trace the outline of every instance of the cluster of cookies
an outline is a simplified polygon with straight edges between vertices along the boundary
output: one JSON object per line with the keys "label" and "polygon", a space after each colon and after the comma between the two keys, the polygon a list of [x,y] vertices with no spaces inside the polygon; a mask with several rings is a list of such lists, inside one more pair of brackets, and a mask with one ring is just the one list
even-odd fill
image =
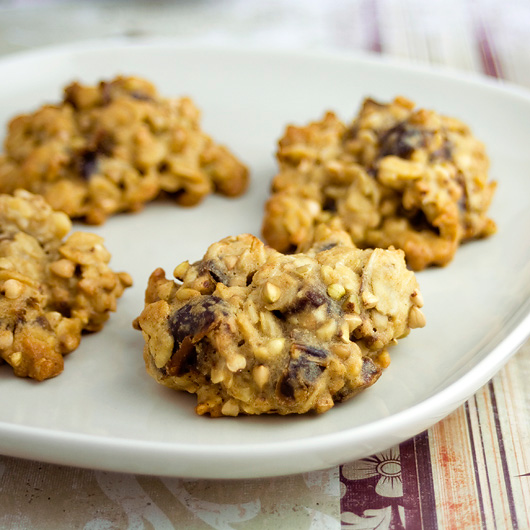
{"label": "cluster of cookies", "polygon": [[88,87],[73,83],[65,88],[63,100],[55,105],[45,105],[33,113],[18,116],[10,122],[0,161],[0,242],[0,359],[10,364],[16,375],[42,380],[57,376],[63,370],[63,356],[79,346],[82,333],[100,330],[125,288],[133,285],[128,273],[114,273],[108,266],[110,255],[99,236],[85,232],[77,232],[64,239],[72,227],[70,218],[79,219],[91,224],[102,224],[110,215],[123,211],[135,211],[162,193],[174,198],[180,205],[195,205],[212,191],[231,196],[240,195],[247,187],[248,171],[226,148],[217,144],[200,129],[198,110],[189,98],[167,99],[160,97],[151,83],[135,77],[118,77],[111,81]]}
{"label": "cluster of cookies", "polygon": [[[496,186],[487,178],[488,160],[482,145],[462,122],[420,109],[402,97],[384,105],[367,98],[354,122],[346,126],[332,113],[304,127],[289,126],[279,144],[279,166],[265,210],[263,236],[268,246],[250,234],[229,237],[211,245],[199,262],[178,264],[169,280],[162,269],[154,270],[147,285],[144,309],[133,325],[145,338],[144,358],[148,373],[164,386],[197,394],[196,413],[230,417],[243,414],[323,412],[373,384],[390,362],[387,348],[425,323],[422,297],[413,270],[449,263],[461,242],[492,234],[496,227],[486,214]],[[1,195],[0,288],[3,320],[0,335],[0,355],[20,375],[42,380],[62,371],[62,356],[78,346],[82,330],[98,331],[131,279],[127,274],[112,272],[107,266],[110,256],[96,235],[78,232],[63,240],[71,226],[68,216],[99,224],[116,212],[134,210],[163,193],[182,205],[194,205],[211,191],[234,197],[244,193],[248,182],[247,167],[200,129],[198,111],[189,99],[163,99],[146,80],[120,77],[93,87],[70,84],[60,104],[44,106],[33,114],[17,117],[10,123],[4,154],[0,156],[0,192],[12,195]]]}

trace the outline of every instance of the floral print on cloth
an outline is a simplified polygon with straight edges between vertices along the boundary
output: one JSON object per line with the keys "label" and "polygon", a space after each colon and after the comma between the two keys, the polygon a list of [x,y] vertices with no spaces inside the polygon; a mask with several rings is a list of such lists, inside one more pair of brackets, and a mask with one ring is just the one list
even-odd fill
{"label": "floral print on cloth", "polygon": [[397,446],[388,450],[360,460],[341,466],[342,526],[346,528],[368,530],[396,530],[405,528],[403,500],[403,482],[399,447]]}
{"label": "floral print on cloth", "polygon": [[236,480],[198,480],[139,475],[73,468],[0,456],[0,530],[71,530],[264,530],[272,528],[311,530],[340,530],[339,468],[284,477]]}

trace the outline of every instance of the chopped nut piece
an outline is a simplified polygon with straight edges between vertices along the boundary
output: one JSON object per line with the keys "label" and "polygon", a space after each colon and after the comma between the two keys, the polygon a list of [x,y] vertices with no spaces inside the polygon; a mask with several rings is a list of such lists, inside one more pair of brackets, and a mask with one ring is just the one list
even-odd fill
{"label": "chopped nut piece", "polygon": [[350,334],[349,326],[348,322],[344,321],[341,325],[339,335],[342,340],[346,344],[350,342],[349,334]]}
{"label": "chopped nut piece", "polygon": [[173,272],[173,276],[177,279],[183,281],[186,273],[189,269],[190,265],[188,261],[185,261],[181,263],[176,267],[175,268]]}
{"label": "chopped nut piece", "polygon": [[24,289],[22,284],[18,280],[12,279],[8,279],[4,284],[3,288],[6,298],[14,300],[18,298],[22,293]]}
{"label": "chopped nut piece", "polygon": [[224,403],[221,409],[221,413],[226,416],[236,416],[238,415],[240,411],[238,403],[234,400],[229,400],[228,402]]}
{"label": "chopped nut piece", "polygon": [[11,331],[7,330],[4,330],[0,331],[0,350],[5,350],[9,348],[10,348],[13,343],[13,334]]}
{"label": "chopped nut piece", "polygon": [[339,300],[345,295],[346,291],[346,290],[343,285],[337,283],[333,283],[328,287],[327,292],[329,296],[335,300]]}
{"label": "chopped nut piece", "polygon": [[330,319],[320,327],[316,331],[317,337],[323,341],[329,341],[337,331],[337,324],[335,320]]}
{"label": "chopped nut piece", "polygon": [[269,380],[270,376],[270,371],[268,367],[263,365],[259,365],[254,368],[252,372],[255,381],[259,388],[263,388]]}
{"label": "chopped nut piece", "polygon": [[263,288],[263,298],[266,303],[274,303],[278,301],[281,295],[281,290],[275,285],[269,282],[266,282]]}
{"label": "chopped nut piece", "polygon": [[131,287],[133,284],[133,280],[130,274],[126,272],[118,272],[117,275],[119,282],[125,287]]}
{"label": "chopped nut piece", "polygon": [[419,290],[412,293],[411,296],[412,301],[416,306],[420,308],[423,307],[424,303],[423,297],[420,291]]}
{"label": "chopped nut piece", "polygon": [[310,271],[311,267],[311,265],[307,264],[303,264],[305,265],[298,266],[295,270],[298,274],[303,275]]}
{"label": "chopped nut piece", "polygon": [[281,333],[281,329],[279,325],[276,320],[277,320],[275,316],[271,313],[262,311],[259,316],[259,320],[261,328],[266,336],[270,337],[274,337]]}
{"label": "chopped nut piece", "polygon": [[418,307],[414,306],[410,308],[409,317],[409,325],[411,329],[420,328],[425,326],[426,320],[424,315]]}
{"label": "chopped nut piece", "polygon": [[351,353],[351,351],[350,347],[345,344],[334,344],[330,349],[333,353],[335,355],[341,359],[348,359]]}
{"label": "chopped nut piece", "polygon": [[18,367],[21,364],[23,357],[22,353],[20,351],[16,351],[9,355],[7,359],[10,365],[14,367]]}
{"label": "chopped nut piece", "polygon": [[166,283],[159,285],[157,291],[157,295],[160,299],[165,300],[167,300],[171,295],[173,288],[174,287],[170,284]]}
{"label": "chopped nut piece", "polygon": [[228,368],[231,372],[236,372],[245,368],[246,366],[246,358],[242,355],[234,355],[228,359],[226,363]]}
{"label": "chopped nut piece", "polygon": [[379,354],[375,363],[383,369],[385,369],[389,366],[391,361],[390,356],[387,351],[383,351],[383,352]]}
{"label": "chopped nut piece", "polygon": [[270,354],[272,356],[276,356],[283,352],[285,345],[285,339],[283,338],[277,338],[268,342],[267,346],[267,350]]}
{"label": "chopped nut piece", "polygon": [[185,301],[200,295],[200,292],[194,289],[180,289],[177,293],[176,295],[179,300]]}
{"label": "chopped nut piece", "polygon": [[363,302],[367,308],[371,308],[375,307],[378,302],[378,298],[372,293],[368,291],[363,291],[362,295],[361,296]]}
{"label": "chopped nut piece", "polygon": [[345,314],[345,319],[348,325],[350,333],[356,329],[362,324],[362,320],[360,316],[356,314]]}
{"label": "chopped nut piece", "polygon": [[63,278],[70,278],[73,276],[75,269],[75,264],[71,261],[67,259],[62,259],[50,264],[50,268],[53,273]]}
{"label": "chopped nut piece", "polygon": [[333,279],[333,269],[331,266],[327,265],[323,265],[321,268],[321,274],[324,282],[328,285],[332,283]]}

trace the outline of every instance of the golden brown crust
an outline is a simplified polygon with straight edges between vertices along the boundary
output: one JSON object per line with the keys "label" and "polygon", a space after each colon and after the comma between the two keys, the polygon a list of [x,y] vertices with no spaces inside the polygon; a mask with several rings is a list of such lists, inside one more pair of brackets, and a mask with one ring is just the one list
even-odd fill
{"label": "golden brown crust", "polygon": [[289,126],[279,143],[278,158],[280,170],[273,182],[273,194],[266,204],[263,231],[264,240],[282,252],[306,249],[311,246],[315,227],[322,224],[347,231],[355,244],[363,248],[392,246],[404,249],[409,266],[418,271],[430,265],[445,265],[452,259],[460,243],[467,240],[491,235],[495,230],[495,223],[486,216],[496,185],[488,180],[489,162],[482,144],[474,138],[466,124],[425,109],[415,109],[413,103],[403,98],[397,98],[392,102],[384,105],[367,98],[351,126],[347,127],[332,113],[327,113],[322,120],[303,127]]}
{"label": "golden brown crust", "polygon": [[11,193],[18,187],[43,195],[54,209],[63,211],[73,218],[80,218],[91,224],[101,224],[112,214],[122,211],[136,211],[162,192],[169,193],[180,205],[193,206],[210,193],[215,192],[235,197],[246,191],[249,171],[224,147],[217,144],[200,129],[200,113],[189,98],[173,99],[162,98],[151,83],[135,77],[118,77],[110,81],[103,81],[94,87],[73,83],[65,88],[63,101],[56,105],[45,105],[32,114],[21,115],[11,120],[5,143],[5,154],[0,157],[0,192]]}

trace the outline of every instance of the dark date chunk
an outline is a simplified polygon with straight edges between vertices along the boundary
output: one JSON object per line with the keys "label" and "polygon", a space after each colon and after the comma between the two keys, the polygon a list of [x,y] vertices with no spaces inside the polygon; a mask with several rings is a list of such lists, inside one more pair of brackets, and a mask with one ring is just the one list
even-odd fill
{"label": "dark date chunk", "polygon": [[153,99],[150,95],[145,93],[138,90],[134,90],[136,91],[131,91],[130,94],[132,98],[141,101],[153,101]]}
{"label": "dark date chunk", "polygon": [[83,179],[88,180],[93,174],[97,172],[98,164],[98,153],[94,151],[85,150],[87,151],[80,152],[77,157],[76,162],[77,171]]}
{"label": "dark date chunk", "polygon": [[381,374],[381,369],[377,367],[371,359],[367,357],[363,357],[362,361],[363,361],[361,372],[362,388],[366,388],[374,384],[377,380]]}
{"label": "dark date chunk", "polygon": [[296,301],[283,312],[287,315],[315,309],[328,302],[329,302],[329,298],[321,292],[309,289],[303,289],[298,292]]}
{"label": "dark date chunk", "polygon": [[47,319],[44,315],[40,315],[36,317],[35,322],[37,325],[43,329],[48,331],[52,331],[52,327]]}
{"label": "dark date chunk", "polygon": [[337,243],[326,243],[328,244],[323,244],[319,246],[315,247],[314,245],[313,248],[318,252],[324,252],[331,249],[336,247],[337,245]]}
{"label": "dark date chunk", "polygon": [[468,196],[466,184],[463,175],[459,172],[457,175],[456,181],[462,190],[461,195],[457,203],[459,209],[461,213],[466,213],[468,210]]}
{"label": "dark date chunk", "polygon": [[328,211],[332,212],[336,212],[337,210],[337,202],[336,198],[328,196],[326,196],[323,203],[322,209]]}
{"label": "dark date chunk", "polygon": [[220,264],[212,260],[210,260],[205,263],[205,267],[206,271],[210,274],[211,278],[217,283],[221,283],[227,286],[231,285],[230,284],[230,280],[228,276],[225,271],[221,268]]}
{"label": "dark date chunk", "polygon": [[165,369],[167,375],[182,375],[195,364],[197,356],[195,344],[203,338],[212,328],[216,326],[219,319],[225,312],[221,309],[225,302],[216,296],[201,296],[192,299],[169,318],[169,329],[174,338],[173,354]]}
{"label": "dark date chunk", "polygon": [[309,345],[299,344],[294,344],[291,349],[292,353],[298,357],[300,354],[311,360],[315,362],[323,362],[328,358],[329,354],[326,350],[323,350]]}
{"label": "dark date chunk", "polygon": [[385,132],[380,139],[380,157],[392,155],[405,159],[409,159],[414,151],[425,146],[425,132],[411,126],[403,122]]}
{"label": "dark date chunk", "polygon": [[211,328],[219,316],[226,313],[222,307],[227,304],[217,296],[199,296],[192,299],[185,305],[175,312],[169,319],[169,328],[175,341],[175,349],[183,342],[186,337],[190,337],[194,343],[204,336]]}
{"label": "dark date chunk", "polygon": [[102,105],[105,106],[110,104],[112,100],[112,82],[102,81],[99,84],[100,92],[101,90],[101,95]]}
{"label": "dark date chunk", "polygon": [[430,162],[440,161],[444,161],[451,160],[453,153],[453,145],[450,141],[446,139],[443,143],[441,147],[431,153],[430,158]]}
{"label": "dark date chunk", "polygon": [[407,217],[411,225],[415,230],[420,231],[427,230],[435,232],[439,236],[439,229],[435,226],[430,223],[424,211],[417,209],[419,210],[407,211],[403,210],[403,217]]}
{"label": "dark date chunk", "polygon": [[87,180],[98,171],[98,165],[100,156],[112,157],[115,141],[112,135],[102,131],[98,131],[88,143],[86,148],[78,152],[74,160],[75,168],[78,174],[83,178]]}
{"label": "dark date chunk", "polygon": [[311,387],[320,376],[326,368],[329,352],[308,345],[294,344],[291,348],[291,358],[288,366],[284,374],[279,383],[278,390],[281,395],[286,398],[293,399],[297,390],[306,390]]}
{"label": "dark date chunk", "polygon": [[372,360],[367,357],[362,357],[362,366],[360,374],[360,384],[353,388],[350,386],[344,386],[333,398],[336,403],[344,401],[354,396],[363,390],[373,385],[377,381],[383,371],[376,366]]}

